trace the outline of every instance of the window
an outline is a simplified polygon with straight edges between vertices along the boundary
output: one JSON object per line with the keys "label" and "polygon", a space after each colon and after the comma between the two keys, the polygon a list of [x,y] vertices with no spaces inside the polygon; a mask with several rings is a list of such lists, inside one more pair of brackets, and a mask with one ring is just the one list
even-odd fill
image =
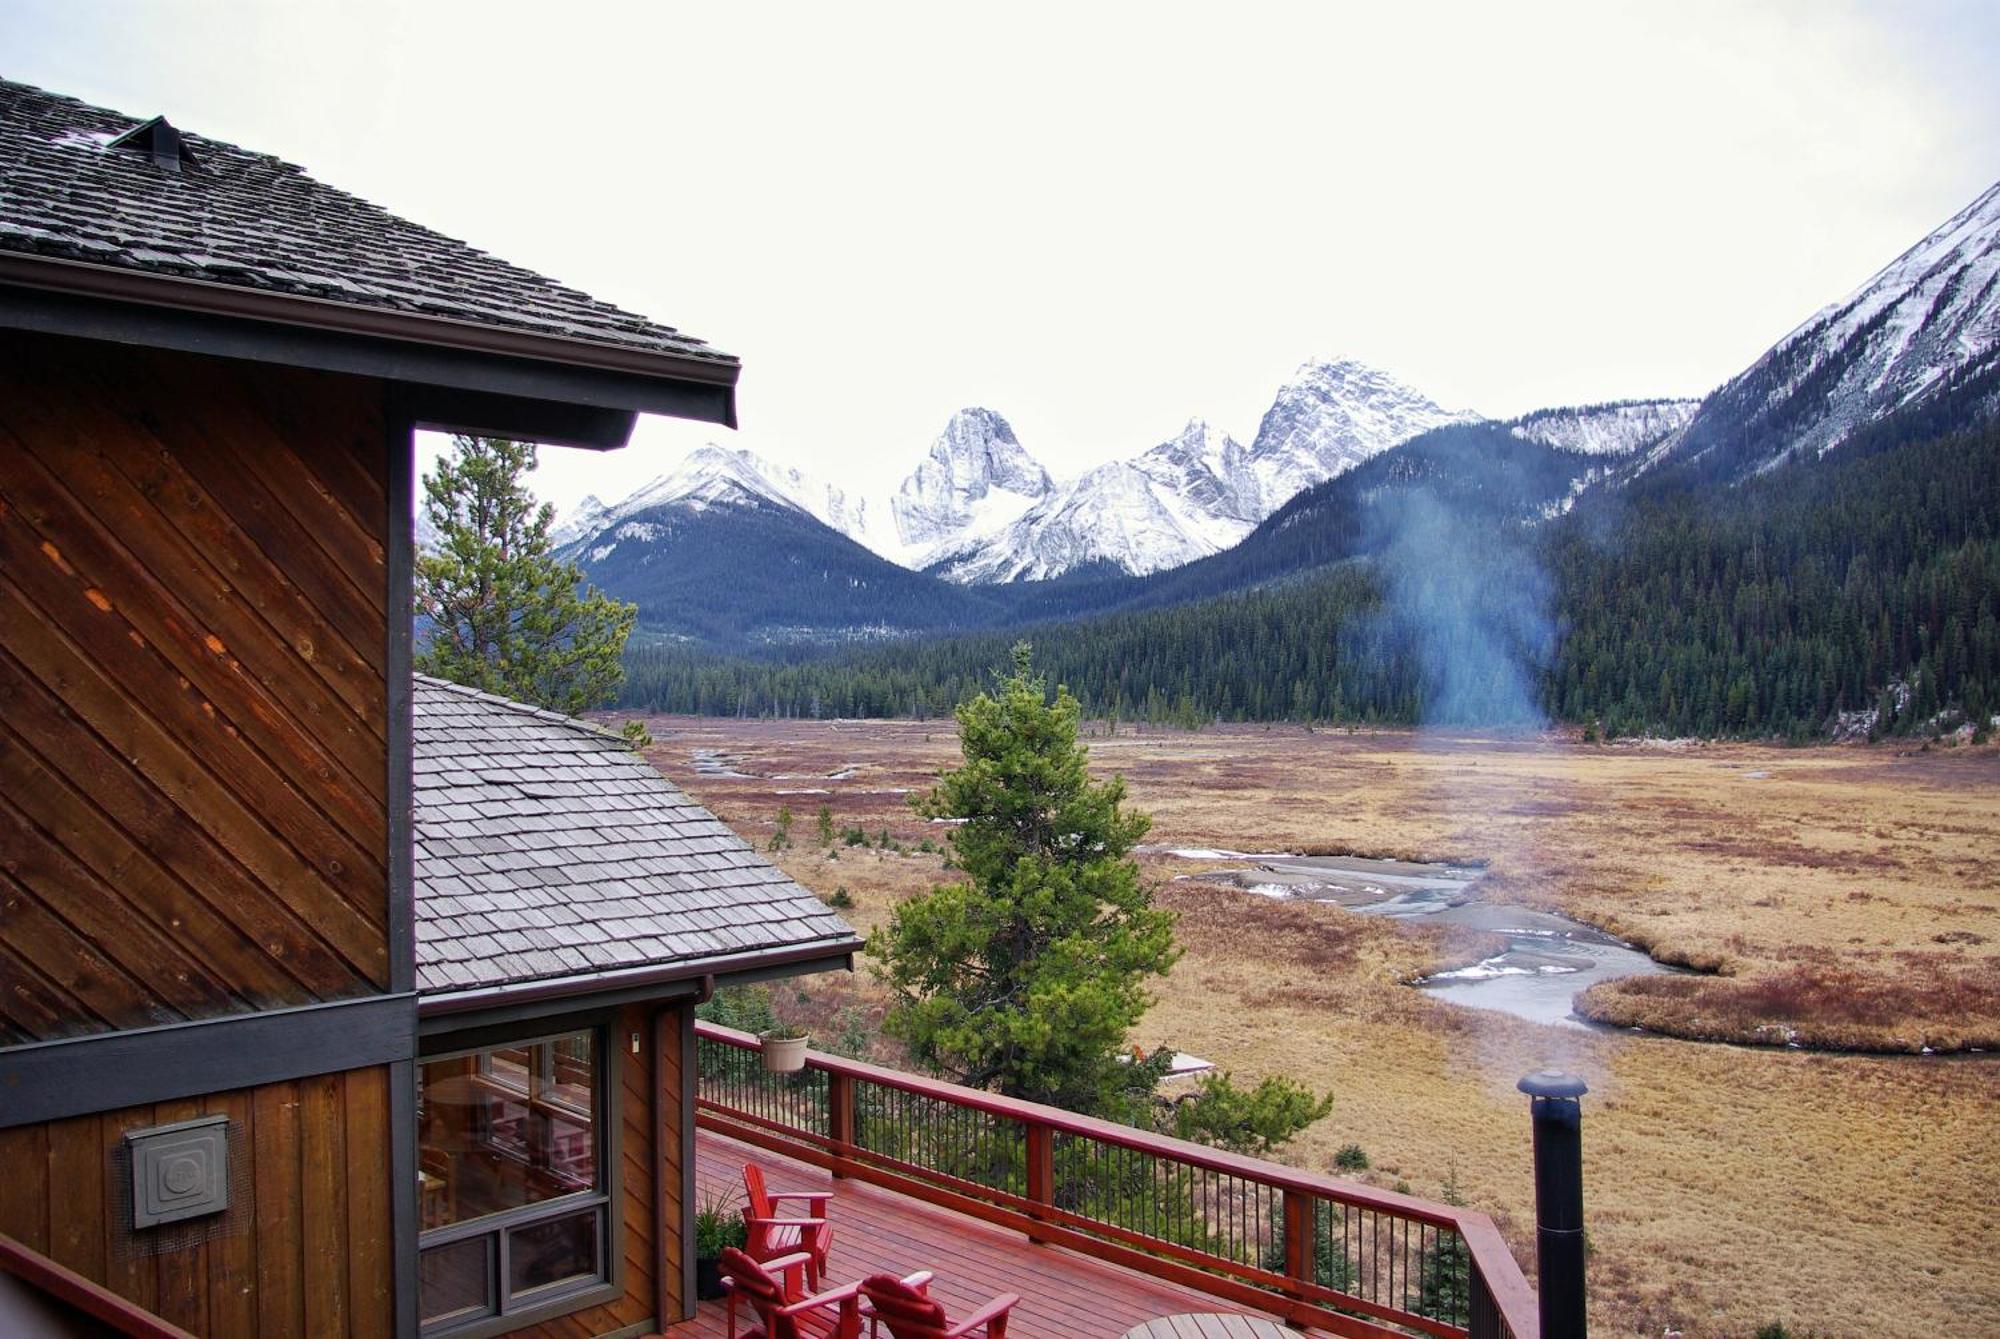
{"label": "window", "polygon": [[611,1277],[615,1152],[609,1143],[618,1115],[608,1104],[607,1052],[602,1028],[593,1027],[425,1057],[419,1064],[417,1093],[420,1241],[419,1301],[424,1336],[474,1336],[595,1303],[615,1293]]}

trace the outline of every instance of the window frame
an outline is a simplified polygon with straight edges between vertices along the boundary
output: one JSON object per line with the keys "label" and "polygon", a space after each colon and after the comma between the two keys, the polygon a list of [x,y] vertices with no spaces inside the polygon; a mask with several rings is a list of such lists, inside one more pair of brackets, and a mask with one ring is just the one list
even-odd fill
{"label": "window frame", "polygon": [[[550,1043],[582,1031],[592,1034],[597,1056],[591,1112],[595,1183],[592,1188],[418,1232],[419,1270],[425,1251],[475,1239],[487,1239],[492,1312],[425,1324],[419,1272],[418,1322],[420,1339],[486,1339],[622,1299],[625,1293],[622,1209],[624,1191],[620,1145],[622,1083],[618,1009],[473,1026],[421,1038],[417,1066],[501,1049]],[[511,1285],[511,1243],[515,1231],[545,1222],[586,1214],[596,1216],[594,1273],[590,1277],[559,1281],[514,1294]],[[421,1125],[410,1131],[421,1149]]]}

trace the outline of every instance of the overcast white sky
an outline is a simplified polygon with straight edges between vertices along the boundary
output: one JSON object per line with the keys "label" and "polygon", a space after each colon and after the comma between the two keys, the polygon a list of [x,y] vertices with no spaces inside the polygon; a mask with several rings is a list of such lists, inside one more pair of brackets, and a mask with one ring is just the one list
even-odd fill
{"label": "overcast white sky", "polygon": [[867,490],[893,487],[957,406],[982,403],[1006,414],[1029,449],[1060,474],[1157,443],[1197,413],[1247,439],[1275,389],[1306,356],[1351,355],[1389,370],[1448,405],[1505,416],[1545,405],[1708,390],[1976,196],[2000,174],[2000,6],[1992,3],[1065,5],[239,3],[0,2],[0,74],[280,155],[398,213],[695,334],[744,358],[741,433],[648,419],[626,453],[544,452],[541,489],[564,507],[588,490],[614,499],[711,437]]}

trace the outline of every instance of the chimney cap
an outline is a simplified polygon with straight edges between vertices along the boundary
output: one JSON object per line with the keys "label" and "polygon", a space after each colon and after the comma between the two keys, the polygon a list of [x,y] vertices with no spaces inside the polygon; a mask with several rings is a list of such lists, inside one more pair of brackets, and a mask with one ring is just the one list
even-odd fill
{"label": "chimney cap", "polygon": [[1589,1091],[1582,1077],[1554,1069],[1545,1069],[1526,1075],[1517,1082],[1518,1090],[1536,1099],[1579,1098]]}

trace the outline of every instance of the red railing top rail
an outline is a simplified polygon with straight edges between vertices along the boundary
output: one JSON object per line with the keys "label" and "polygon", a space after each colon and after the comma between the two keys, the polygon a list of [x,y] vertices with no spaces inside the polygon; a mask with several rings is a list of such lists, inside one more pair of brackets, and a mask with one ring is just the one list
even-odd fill
{"label": "red railing top rail", "polygon": [[[1293,1189],[1434,1225],[1455,1226],[1462,1211],[1419,1198],[1352,1183],[1107,1120],[842,1057],[808,1051],[808,1063],[812,1067],[1050,1129],[1140,1151],[1278,1187]],[[754,1035],[698,1021],[698,1035],[751,1050],[760,1045]]]}
{"label": "red railing top rail", "polygon": [[[1531,1336],[1538,1331],[1536,1295],[1491,1218],[1486,1214],[1358,1184],[1045,1105],[820,1052],[807,1051],[809,1067],[1070,1134],[1120,1146],[1276,1187],[1438,1226],[1457,1229],[1494,1300],[1516,1336]],[[761,1043],[754,1035],[700,1020],[696,1025],[699,1037],[746,1049],[758,1049]]]}
{"label": "red railing top rail", "polygon": [[114,1331],[138,1339],[195,1339],[190,1333],[6,1235],[0,1233],[0,1270],[16,1276],[32,1287],[111,1327]]}

